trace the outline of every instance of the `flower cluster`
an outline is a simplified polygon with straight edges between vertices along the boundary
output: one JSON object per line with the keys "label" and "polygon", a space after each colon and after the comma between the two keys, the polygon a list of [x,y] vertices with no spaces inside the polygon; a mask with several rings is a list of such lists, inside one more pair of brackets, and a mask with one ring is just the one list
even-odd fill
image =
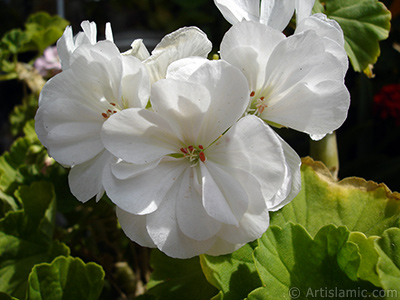
{"label": "flower cluster", "polygon": [[[70,169],[69,182],[71,192],[84,203],[95,196],[98,201],[105,193],[114,202],[120,224],[127,236],[142,246],[156,247],[172,257],[187,258],[204,253],[215,255],[230,253],[247,243],[260,237],[269,226],[269,212],[278,210],[291,201],[301,189],[300,159],[293,149],[269,126],[294,128],[318,139],[338,128],[345,120],[349,104],[349,95],[344,83],[344,76],[348,67],[342,32],[338,24],[322,15],[311,15],[312,0],[261,1],[215,1],[216,5],[233,26],[225,35],[220,47],[221,60],[207,60],[212,45],[203,32],[195,27],[182,28],[164,37],[150,55],[141,39],[133,41],[131,50],[121,53],[114,44],[110,24],[106,25],[106,41],[96,41],[96,25],[87,21],[82,23],[83,30],[74,37],[71,28],[67,28],[57,44],[63,71],[49,80],[41,92],[36,120],[36,131],[40,140],[54,159]],[[298,19],[295,33],[287,38],[282,32],[295,11]]]}

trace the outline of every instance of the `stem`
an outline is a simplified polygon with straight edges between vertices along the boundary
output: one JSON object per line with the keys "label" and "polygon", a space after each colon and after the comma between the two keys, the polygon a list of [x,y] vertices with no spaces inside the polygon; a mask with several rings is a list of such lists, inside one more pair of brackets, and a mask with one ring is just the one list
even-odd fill
{"label": "stem", "polygon": [[0,81],[3,81],[16,79],[18,78],[18,74],[16,73],[7,73],[9,74],[0,75]]}
{"label": "stem", "polygon": [[310,154],[313,159],[318,160],[322,162],[327,166],[335,180],[338,180],[339,162],[336,134],[334,131],[332,134],[327,134],[322,140],[318,141],[310,141]]}

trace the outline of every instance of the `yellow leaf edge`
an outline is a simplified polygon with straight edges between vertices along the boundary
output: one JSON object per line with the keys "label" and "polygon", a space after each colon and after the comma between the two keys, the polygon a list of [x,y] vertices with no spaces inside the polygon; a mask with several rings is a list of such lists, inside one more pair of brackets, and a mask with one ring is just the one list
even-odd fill
{"label": "yellow leaf edge", "polygon": [[362,190],[368,192],[372,192],[378,189],[383,189],[386,193],[387,198],[395,200],[400,201],[400,192],[392,192],[386,184],[382,183],[378,183],[373,181],[358,177],[349,177],[336,181],[327,167],[320,161],[316,161],[310,157],[303,157],[302,160],[302,169],[306,167],[312,168],[317,175],[323,180],[328,183],[332,185],[337,185],[344,188],[350,189],[354,188],[355,189]]}

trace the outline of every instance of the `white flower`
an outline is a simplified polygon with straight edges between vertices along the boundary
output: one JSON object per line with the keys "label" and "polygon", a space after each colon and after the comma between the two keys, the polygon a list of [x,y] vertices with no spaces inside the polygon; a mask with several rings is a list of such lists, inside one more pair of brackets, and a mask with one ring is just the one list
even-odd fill
{"label": "white flower", "polygon": [[123,109],[131,107],[145,107],[149,98],[150,83],[144,66],[139,60],[133,57],[122,56],[116,46],[111,41],[102,41],[93,45],[89,43],[82,45],[72,53],[69,63],[69,68],[58,74],[48,81],[42,90],[39,100],[39,108],[36,115],[36,132],[41,142],[48,150],[50,156],[63,165],[72,167],[69,176],[69,182],[72,193],[81,201],[86,201],[97,195],[97,201],[104,193],[102,185],[103,170],[107,164],[116,160],[104,147],[101,140],[100,133],[103,123],[112,115]]}
{"label": "white flower", "polygon": [[226,20],[233,25],[242,21],[252,21],[262,23],[280,31],[284,30],[290,21],[295,11],[296,11],[296,20],[299,22],[310,15],[315,0],[237,0],[214,0],[216,5]]}
{"label": "white flower", "polygon": [[[75,49],[82,45],[89,44],[94,45],[97,41],[97,28],[95,22],[84,21],[80,24],[84,32],[79,32],[77,35],[73,36],[72,28],[71,26],[67,26],[62,36],[57,43],[57,49],[60,59],[63,71],[64,70],[68,69],[70,64],[70,58]],[[106,23],[106,27],[105,32],[106,40],[113,42],[113,36],[110,23]]]}
{"label": "white flower", "polygon": [[143,61],[147,68],[150,76],[151,82],[153,83],[161,79],[165,78],[168,66],[173,62],[183,58],[191,57],[193,56],[206,58],[212,48],[212,44],[208,39],[205,33],[196,27],[183,27],[165,36],[152,52],[151,57],[141,39],[136,40],[131,44],[132,49],[128,50],[124,55],[132,55]]}
{"label": "white flower", "polygon": [[350,102],[350,97],[344,82],[344,67],[341,61],[326,48],[326,40],[318,36],[314,30],[307,30],[287,37],[279,31],[259,23],[244,21],[234,25],[225,35],[221,44],[221,58],[236,66],[243,71],[249,83],[251,100],[248,110],[249,113],[254,113],[270,123],[279,127],[286,126],[309,134],[315,139],[321,138],[326,134],[340,127],[346,118]]}
{"label": "white flower", "polygon": [[344,77],[348,69],[348,59],[347,54],[344,47],[345,43],[344,36],[342,29],[338,23],[334,20],[327,18],[327,16],[321,13],[317,13],[319,14],[314,14],[303,19],[298,23],[296,28],[295,33],[296,34],[307,31],[312,30],[321,38],[323,43],[324,43],[325,51],[330,53],[338,59],[342,65],[343,77]]}
{"label": "white flower", "polygon": [[[238,69],[221,60],[215,61],[187,58],[188,67],[180,71],[172,64],[173,74],[167,73],[166,78],[153,84],[150,98],[153,111],[142,109],[128,109],[112,116],[103,124],[102,139],[107,149],[122,160],[110,167],[109,172],[104,178],[104,186],[108,195],[117,206],[117,214],[124,232],[133,240],[143,246],[156,247],[171,257],[186,258],[203,253],[218,255],[232,252],[244,244],[262,236],[269,224],[268,211],[278,209],[293,198],[300,190],[300,160],[296,153],[275,134],[272,129],[256,116],[242,117],[250,97],[246,80]],[[180,60],[176,65],[182,65]]]}

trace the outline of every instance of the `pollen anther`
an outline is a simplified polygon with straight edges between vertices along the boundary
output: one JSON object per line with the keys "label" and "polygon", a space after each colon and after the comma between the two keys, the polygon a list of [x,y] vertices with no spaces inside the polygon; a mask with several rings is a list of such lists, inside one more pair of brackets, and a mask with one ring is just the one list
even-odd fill
{"label": "pollen anther", "polygon": [[183,154],[183,157],[188,158],[192,166],[196,166],[198,163],[200,159],[201,162],[205,162],[206,158],[204,151],[203,152],[204,148],[202,145],[198,145],[198,147],[195,147],[191,145],[186,148],[180,148],[180,150]]}

